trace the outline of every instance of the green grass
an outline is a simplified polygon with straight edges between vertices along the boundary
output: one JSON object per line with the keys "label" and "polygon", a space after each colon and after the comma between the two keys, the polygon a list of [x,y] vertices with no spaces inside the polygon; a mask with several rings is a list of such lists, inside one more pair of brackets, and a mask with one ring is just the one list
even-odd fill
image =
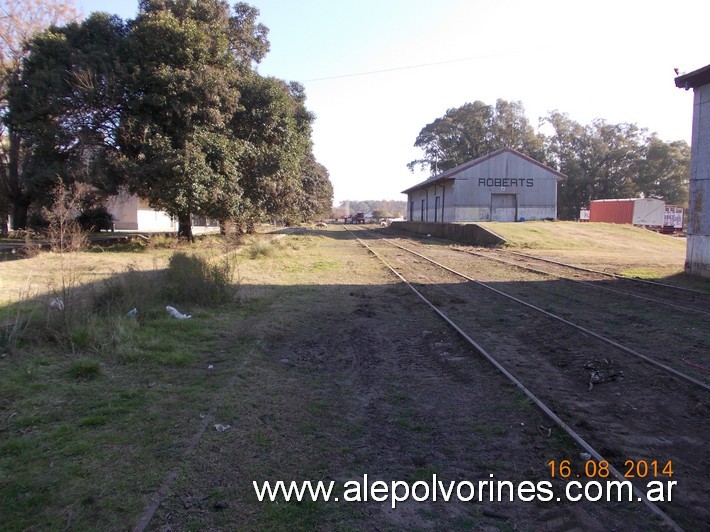
{"label": "green grass", "polygon": [[[208,408],[215,391],[223,384],[225,376],[208,372],[205,368],[212,357],[194,342],[190,356],[183,359],[164,350],[157,354],[149,354],[134,362],[104,360],[100,376],[96,375],[96,361],[84,358],[34,366],[31,379],[32,389],[27,386],[28,376],[22,365],[6,360],[0,362],[3,376],[0,387],[0,401],[10,401],[16,414],[7,422],[7,437],[0,446],[0,498],[6,511],[0,512],[0,529],[65,528],[70,517],[72,529],[117,529],[134,520],[145,504],[144,496],[156,490],[166,471],[180,460],[187,440],[195,430],[201,412]],[[198,333],[204,323],[187,327],[180,322],[175,346],[189,337],[207,339],[224,330],[225,323],[211,323],[211,334]],[[237,349],[227,355],[236,362],[240,355]],[[159,328],[148,328],[145,334],[155,333]]]}
{"label": "green grass", "polygon": [[[298,347],[317,345],[334,330],[343,332],[343,342],[358,337],[347,322],[358,302],[351,285],[379,290],[373,283],[385,283],[380,265],[364,259],[362,251],[331,238],[299,235],[264,239],[270,251],[239,263],[240,270],[230,283],[235,296],[218,303],[211,297],[197,303],[190,295],[179,304],[166,299],[166,283],[201,282],[229,251],[219,254],[218,246],[180,248],[179,275],[169,279],[165,249],[79,254],[75,257],[94,269],[77,294],[77,314],[62,338],[46,335],[46,297],[30,297],[1,309],[13,319],[20,307],[33,323],[0,358],[0,530],[116,530],[131,528],[170,470],[181,468],[151,527],[188,529],[343,530],[366,528],[375,523],[374,506],[313,503],[256,503],[250,480],[354,478],[373,464],[363,448],[373,427],[358,403],[360,381],[347,358],[332,358],[313,349],[304,355]],[[413,391],[403,382],[372,397],[371,408],[388,408],[376,422],[394,426],[391,433],[439,446],[443,438],[436,422],[422,414]],[[436,470],[446,474],[444,459],[426,457],[425,466],[406,465],[382,473],[428,481]],[[222,434],[208,426],[192,456],[186,457],[186,448],[209,413],[216,422],[233,425]],[[452,517],[441,512],[447,528],[462,529],[478,524],[473,514]],[[529,413],[530,405],[525,398],[500,403],[501,410]],[[41,265],[41,274],[49,276],[57,261],[41,255],[24,266]],[[511,432],[500,426],[470,431],[503,439]],[[190,320],[175,320],[164,309],[168,303],[193,316]],[[510,467],[510,463],[482,462],[495,473]],[[571,452],[552,448],[549,458],[569,457]],[[126,312],[135,305],[140,310],[137,319],[127,318]],[[248,258],[251,240],[240,249],[238,256]],[[437,508],[420,510],[435,522]],[[550,439],[555,447],[568,444],[555,436]],[[111,263],[114,273],[100,270],[104,262]],[[220,500],[230,503],[227,509],[214,508]],[[473,461],[481,443],[470,448]],[[336,312],[323,312],[335,300]]]}
{"label": "green grass", "polygon": [[337,270],[341,268],[341,265],[336,261],[321,260],[313,263],[310,269],[313,272],[325,271],[330,270]]}
{"label": "green grass", "polygon": [[[66,255],[59,265],[73,268],[62,273],[71,279],[65,313],[48,310],[41,288],[24,291],[17,302],[5,302],[0,311],[5,324],[0,334],[0,429],[2,436],[0,447],[0,530],[47,529],[121,529],[133,523],[170,468],[181,461],[188,442],[229,375],[228,369],[238,364],[250,341],[233,344],[225,341],[234,324],[265,308],[258,299],[243,306],[232,300],[237,287],[232,256],[197,247],[183,253],[164,270],[154,267],[163,262],[163,251],[152,251],[154,268],[142,271],[131,260],[125,272],[94,275],[98,264],[133,255],[124,251]],[[25,272],[37,263],[43,275],[56,271],[54,256],[40,255],[24,263]],[[176,320],[165,311],[166,304],[176,305],[181,300],[179,309],[194,316],[189,320]],[[218,354],[223,371],[207,370]],[[178,290],[182,284],[198,287],[198,291],[186,294]],[[126,311],[135,305],[140,311],[136,319],[127,318]],[[2,264],[13,269],[17,262]]]}
{"label": "green grass", "polygon": [[67,373],[75,380],[91,380],[96,379],[102,375],[101,367],[98,361],[87,357],[83,357],[72,361]]}
{"label": "green grass", "polygon": [[531,249],[564,250],[608,251],[615,249],[628,249],[632,247],[651,247],[655,249],[672,250],[685,249],[685,239],[674,238],[630,225],[602,223],[555,222],[532,221],[521,223],[505,223],[487,222],[479,224],[506,239],[508,247]]}

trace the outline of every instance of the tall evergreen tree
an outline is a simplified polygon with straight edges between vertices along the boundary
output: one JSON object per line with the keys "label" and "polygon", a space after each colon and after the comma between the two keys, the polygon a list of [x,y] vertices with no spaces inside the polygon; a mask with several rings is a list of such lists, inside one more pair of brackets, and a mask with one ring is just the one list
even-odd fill
{"label": "tall evergreen tree", "polygon": [[236,160],[243,147],[229,132],[228,122],[239,106],[238,80],[240,66],[231,49],[230,32],[235,29],[226,3],[215,0],[147,0],[142,2],[140,15],[132,23],[126,46],[127,80],[127,98],[118,137],[121,150],[116,162],[128,185],[130,191],[148,199],[151,206],[177,217],[179,224],[178,235],[192,240],[192,215],[222,218],[236,214],[243,190],[239,182],[241,177]]}
{"label": "tall evergreen tree", "polygon": [[687,205],[688,197],[690,158],[691,149],[687,142],[683,141],[666,142],[659,139],[656,135],[652,135],[648,140],[644,157],[639,165],[638,178],[634,181],[638,191],[648,197],[663,199],[667,204],[683,206]]}
{"label": "tall evergreen tree", "polygon": [[265,77],[253,73],[242,77],[239,84],[241,99],[240,109],[233,115],[231,125],[234,135],[244,143],[245,148],[240,157],[240,162],[243,172],[244,200],[238,221],[250,229],[255,221],[267,217],[292,218],[302,190],[301,162],[311,147],[311,124],[313,116],[305,107],[305,94],[301,85],[289,84],[275,78]]}
{"label": "tall evergreen tree", "polygon": [[26,173],[28,166],[28,159],[34,151],[34,144],[25,138],[9,120],[9,107],[10,89],[17,86],[22,70],[22,61],[27,55],[27,45],[34,35],[48,28],[77,19],[79,15],[72,0],[3,0],[3,15],[0,19],[0,216],[3,234],[8,231],[7,216],[12,211],[15,228],[25,228],[27,221],[27,210],[34,200],[33,192],[27,187],[32,178]]}
{"label": "tall evergreen tree", "polygon": [[63,27],[55,27],[37,35],[28,45],[19,78],[10,84],[5,122],[18,138],[14,153],[17,158],[12,179],[5,181],[7,189],[6,193],[15,205],[14,214],[16,228],[26,224],[27,209],[32,203],[47,204],[52,198],[51,191],[59,178],[67,185],[78,179],[86,182],[99,173],[92,163],[103,150],[115,148],[114,128],[117,123],[122,97],[114,51],[124,39],[125,27],[120,19],[99,12],[81,23],[71,23]]}

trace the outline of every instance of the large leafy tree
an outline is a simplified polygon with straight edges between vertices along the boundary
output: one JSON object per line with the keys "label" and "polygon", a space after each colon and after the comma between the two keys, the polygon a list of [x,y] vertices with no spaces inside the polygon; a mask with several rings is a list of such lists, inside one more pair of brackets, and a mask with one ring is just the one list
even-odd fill
{"label": "large leafy tree", "polygon": [[180,236],[192,239],[191,215],[223,218],[236,214],[242,193],[241,178],[236,158],[243,148],[229,132],[228,123],[240,104],[237,86],[240,69],[250,58],[236,57],[232,45],[235,39],[230,33],[235,29],[228,4],[216,0],[188,1],[142,1],[140,15],[133,21],[126,48],[126,62],[129,66],[126,84],[127,98],[118,137],[121,150],[116,162],[131,191],[148,199],[150,205],[177,217]]}
{"label": "large leafy tree", "polygon": [[585,126],[571,119],[565,114],[555,111],[546,116],[545,121],[553,131],[545,140],[546,161],[569,178],[560,184],[558,200],[558,215],[563,219],[577,219],[581,206],[589,204],[592,200],[643,196],[661,198],[670,204],[684,204],[687,200],[687,186],[689,174],[690,148],[685,141],[666,142],[633,124],[611,124],[603,120],[596,120]]}
{"label": "large leafy tree", "polygon": [[19,154],[15,178],[7,181],[7,195],[14,202],[15,227],[24,227],[28,205],[34,202],[45,204],[52,199],[51,191],[58,179],[67,185],[76,180],[93,181],[95,185],[104,184],[104,180],[92,179],[101,175],[95,163],[104,150],[116,148],[113,133],[118,120],[122,98],[122,92],[117,77],[117,65],[112,53],[123,39],[125,26],[118,18],[99,13],[80,23],[72,23],[60,28],[55,27],[37,35],[30,41],[19,78],[11,83],[8,95],[9,109],[5,116],[5,123],[18,137]]}
{"label": "large leafy tree", "polygon": [[654,197],[665,200],[666,203],[676,205],[686,205],[688,200],[688,190],[691,147],[684,141],[664,142],[653,134],[648,140],[645,156],[639,165],[638,175],[635,184],[639,192],[643,193],[647,197]]}
{"label": "large leafy tree", "polygon": [[49,190],[53,182],[89,181],[97,188],[113,192],[123,185],[155,207],[177,217],[180,235],[191,239],[191,215],[242,222],[247,227],[268,216],[294,220],[323,209],[315,207],[333,195],[327,172],[312,159],[311,128],[313,116],[305,107],[305,93],[301,85],[258,75],[252,67],[268,52],[267,29],[256,21],[258,10],[240,2],[232,10],[226,2],[215,0],[143,0],[138,17],[127,23],[105,14],[95,14],[83,23],[54,28],[36,37],[23,61],[23,74],[13,88],[8,123],[16,125],[28,147],[23,183],[25,196],[37,201],[40,190]]}
{"label": "large leafy tree", "polygon": [[24,228],[26,224],[27,209],[33,200],[32,194],[25,187],[28,152],[34,151],[32,141],[28,142],[8,120],[10,86],[16,85],[21,73],[22,62],[28,53],[26,45],[34,35],[49,27],[65,23],[78,18],[78,13],[73,2],[57,0],[4,0],[0,6],[0,215],[3,233],[7,231],[7,213],[13,211],[15,226]]}
{"label": "large leafy tree", "polygon": [[245,149],[240,158],[245,193],[241,211],[238,220],[249,229],[253,226],[253,222],[266,216],[288,218],[298,203],[297,199],[302,190],[301,162],[305,154],[309,152],[312,116],[305,108],[305,96],[302,86],[295,84],[288,84],[280,80],[253,73],[242,78],[239,85],[241,94],[241,107],[232,117],[231,127],[235,136],[244,142]]}
{"label": "large leafy tree", "polygon": [[639,164],[644,155],[646,131],[633,124],[624,123],[618,124],[611,124],[598,118],[589,126],[591,143],[586,170],[592,181],[593,191],[591,199],[632,197],[636,192],[634,180],[639,170]]}
{"label": "large leafy tree", "polygon": [[301,163],[302,183],[302,189],[301,200],[299,203],[299,211],[304,220],[311,218],[322,218],[330,215],[332,210],[333,198],[333,188],[329,178],[329,173],[325,166],[317,162],[312,153],[308,153],[303,159]]}
{"label": "large leafy tree", "polygon": [[414,145],[424,151],[424,158],[409,162],[408,167],[413,170],[417,166],[428,169],[432,175],[452,168],[458,165],[504,147],[513,148],[534,158],[541,158],[543,151],[543,141],[541,136],[537,135],[527,119],[521,102],[508,102],[499,98],[494,107],[479,101],[467,103],[460,107],[447,110],[446,114],[427,125],[421,130]]}
{"label": "large leafy tree", "polygon": [[593,194],[593,180],[591,175],[588,171],[589,165],[588,156],[592,142],[587,129],[581,124],[573,120],[566,114],[555,111],[547,115],[546,122],[552,127],[552,134],[545,138],[546,163],[566,175],[567,179],[560,182],[558,196],[558,216],[563,219],[574,219],[579,216],[579,212],[582,205],[587,205]]}

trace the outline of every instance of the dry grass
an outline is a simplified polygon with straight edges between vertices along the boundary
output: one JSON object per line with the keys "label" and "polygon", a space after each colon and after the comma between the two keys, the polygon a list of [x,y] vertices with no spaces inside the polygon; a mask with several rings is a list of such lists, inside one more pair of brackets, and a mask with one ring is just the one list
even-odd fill
{"label": "dry grass", "polygon": [[170,253],[100,253],[84,252],[65,254],[48,252],[26,259],[0,262],[0,306],[19,301],[21,291],[26,298],[28,293],[32,296],[51,294],[54,287],[61,283],[62,267],[64,272],[71,271],[80,277],[81,283],[89,283],[105,279],[124,271],[129,265],[136,270],[149,270],[166,267]]}
{"label": "dry grass", "polygon": [[567,262],[593,268],[603,267],[608,270],[630,275],[640,275],[644,277],[666,277],[682,273],[685,261],[686,239],[664,235],[632,226],[602,223],[554,222],[526,222],[517,224],[507,223],[481,223],[482,226],[505,238],[508,242],[509,248],[532,253],[538,256]]}
{"label": "dry grass", "polygon": [[[369,467],[392,478],[418,470],[395,449],[381,458],[367,447],[405,435],[413,448],[435,432],[428,418],[429,401],[411,402],[440,362],[428,360],[429,352],[439,353],[445,332],[438,333],[434,316],[425,309],[409,309],[395,279],[343,231],[331,230],[327,233],[257,236],[269,240],[269,255],[250,259],[251,236],[241,243],[239,267],[239,303],[198,309],[190,320],[172,320],[161,307],[136,321],[122,317],[98,354],[86,339],[91,325],[73,330],[73,343],[90,345],[77,357],[66,357],[58,344],[18,345],[18,355],[0,356],[0,425],[4,440],[0,445],[0,468],[10,482],[0,483],[0,497],[11,511],[0,512],[0,529],[124,529],[133,525],[170,470],[182,463],[181,473],[152,526],[157,529],[193,529],[346,529],[373,524],[376,518],[363,523],[360,506],[262,505],[245,496],[249,480],[271,478],[350,478]],[[48,296],[61,279],[61,267],[74,268],[78,283],[101,283],[115,275],[130,280],[126,272],[165,269],[172,250],[154,249],[146,252],[76,253],[63,257],[47,252],[30,259],[0,263],[0,311],[10,301],[24,300],[27,289]],[[186,459],[185,448],[206,414],[233,426],[228,433],[207,430],[195,455]],[[595,245],[592,251],[573,246],[574,236],[562,237],[566,224],[509,224],[511,230],[553,228],[569,247],[566,253],[616,253]],[[497,417],[538,416],[524,403],[516,404],[505,391]],[[375,325],[389,327],[410,326],[417,334],[396,338],[370,332]],[[506,436],[510,424],[482,424],[488,438]],[[221,251],[219,243],[204,253],[213,258]],[[538,252],[564,251],[561,242]],[[216,510],[214,503],[229,500],[229,508]],[[441,513],[451,527],[460,521]],[[440,412],[458,413],[458,408],[440,408]],[[458,528],[475,529],[474,521]],[[117,306],[125,313],[128,301]]]}

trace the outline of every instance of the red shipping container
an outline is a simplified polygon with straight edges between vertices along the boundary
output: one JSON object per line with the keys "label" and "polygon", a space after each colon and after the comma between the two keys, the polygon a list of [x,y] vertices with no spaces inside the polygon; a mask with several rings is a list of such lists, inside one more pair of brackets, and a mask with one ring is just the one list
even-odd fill
{"label": "red shipping container", "polygon": [[652,228],[663,228],[665,204],[662,200],[651,198],[631,198],[629,199],[612,199],[592,201],[590,205],[590,221],[623,224],[631,224],[638,226]]}
{"label": "red shipping container", "polygon": [[624,224],[632,224],[634,213],[634,203],[633,199],[616,199],[612,200],[595,200],[590,203],[590,222],[602,222]]}

